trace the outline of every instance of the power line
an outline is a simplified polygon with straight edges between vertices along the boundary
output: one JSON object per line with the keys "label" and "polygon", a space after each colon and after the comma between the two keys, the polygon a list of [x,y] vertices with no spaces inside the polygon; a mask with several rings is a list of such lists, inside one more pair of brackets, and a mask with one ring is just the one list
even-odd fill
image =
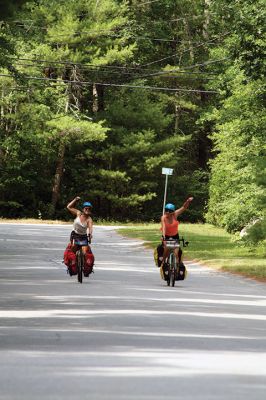
{"label": "power line", "polygon": [[141,67],[144,67],[155,64],[168,59],[175,57],[179,55],[180,55],[180,51],[177,53],[173,54],[169,56],[167,56],[158,60],[153,61],[145,64],[142,64]]}
{"label": "power line", "polygon": [[[126,39],[130,38],[143,40],[152,41],[159,41],[163,42],[180,43],[178,44],[186,43],[199,44],[203,44],[207,42],[202,41],[179,40],[176,39],[154,38],[146,36],[142,36],[133,34],[131,32],[128,38],[126,34],[124,38],[121,34],[110,33],[106,33],[109,32],[107,30],[105,34],[103,31],[101,34],[101,36],[120,38],[122,39],[126,38]],[[99,33],[99,31],[75,31],[69,35],[69,33],[52,35],[49,35],[49,38],[62,37],[67,37],[72,36],[76,37],[76,35],[84,35],[88,34]]]}
{"label": "power line", "polygon": [[[47,37],[51,39],[61,37],[77,37],[77,35],[91,35],[96,34],[102,36],[120,38],[122,39],[125,38],[129,39],[130,38],[143,40],[164,42],[177,43],[182,44],[180,43],[203,44],[207,42],[201,41],[179,40],[175,39],[159,38],[152,38],[152,37],[136,35],[129,32],[130,34],[128,38],[126,34],[124,38],[121,34],[117,34],[110,30],[90,30],[88,31],[76,31],[72,32],[68,31],[65,33],[50,35]],[[37,25],[31,25],[28,29],[41,29],[47,31],[48,27],[45,27]],[[28,28],[22,23],[24,22],[16,21],[16,23],[20,23],[22,24],[17,26],[27,29]],[[218,39],[224,35],[222,35],[217,38],[212,39],[214,40]],[[93,36],[92,39],[96,39]],[[226,31],[225,35],[228,34]]]}
{"label": "power line", "polygon": [[[22,57],[9,57],[9,58],[21,61],[29,61],[33,63],[45,63],[50,65],[59,64],[64,65],[70,68],[70,67],[77,66],[82,69],[87,70],[94,70],[94,68],[103,69],[107,71],[111,68],[111,72],[117,70],[125,74],[127,70],[134,72],[144,73],[149,72],[154,73],[158,72],[159,73],[165,71],[157,71],[144,69],[143,71],[140,67],[115,66],[105,65],[100,65],[87,63],[85,64],[80,63],[76,63],[72,61],[55,61],[39,59],[34,59]],[[200,71],[196,72],[192,71],[186,72],[187,71],[174,70],[173,72],[182,74],[201,75],[199,74],[210,75],[216,75],[215,73],[205,72]],[[186,68],[184,66],[180,68]],[[57,66],[52,68],[58,68]]]}
{"label": "power line", "polygon": [[[51,35],[47,36],[50,38],[65,37],[75,37],[78,35],[90,35],[97,34],[98,36],[102,36],[120,38],[125,38],[120,34],[116,34],[114,33],[110,30],[91,30],[89,31],[75,31],[70,33],[70,31],[61,34]],[[168,42],[179,42],[181,43],[183,41],[178,41],[174,39],[158,38],[153,38],[145,36],[135,35],[131,33],[129,37],[128,38],[138,39],[143,40],[157,41]],[[39,28],[47,31],[47,29],[49,28],[40,26],[34,25],[27,27],[22,23],[24,22],[20,22],[20,25],[16,25],[18,26],[27,29],[35,29]]]}
{"label": "power line", "polygon": [[[144,75],[132,75],[132,72],[128,72],[122,71],[123,76],[124,75],[125,79],[140,79],[144,78],[160,76],[162,78],[168,78],[166,79],[173,78],[181,78],[180,75],[204,75],[204,73],[199,73],[181,71],[173,69],[174,70],[169,70],[151,73]],[[88,68],[83,68],[86,70],[84,71],[94,72],[98,74],[100,73],[104,74],[113,75],[117,75],[121,76],[121,71],[99,70],[92,69]],[[208,78],[210,77],[202,76],[197,76],[195,77],[189,77],[190,80],[211,80],[215,79],[214,77]],[[34,67],[37,65],[33,64],[28,64],[18,63],[15,65],[19,65],[25,67]],[[167,76],[165,75],[173,74],[171,73],[178,74],[179,74],[179,76],[173,75]],[[61,67],[54,66],[53,68],[57,70]],[[186,76],[185,79],[187,79]],[[66,67],[69,68],[71,67]]]}
{"label": "power line", "polygon": [[[179,66],[184,70],[191,69],[196,67],[203,66],[219,62],[231,59],[229,57],[225,57],[225,58],[214,60],[209,60],[202,63],[198,63],[190,66]],[[170,71],[163,71],[160,73],[165,74],[163,73],[167,73]],[[178,72],[178,70],[171,70],[171,72]],[[158,74],[160,74],[159,72]],[[184,72],[185,74],[185,71]]]}
{"label": "power line", "polygon": [[160,2],[163,0],[153,0],[146,2],[142,2],[135,6],[135,7],[139,7],[143,5],[149,4],[160,1]]}
{"label": "power line", "polygon": [[198,63],[190,66],[183,67],[183,69],[189,69],[194,68],[199,66],[203,66],[219,62],[231,59],[229,57],[225,57],[225,58],[214,60],[210,60],[202,63]]}
{"label": "power line", "polygon": [[[172,55],[165,57],[161,59],[157,60],[144,64],[141,65],[141,67],[145,67],[151,65],[165,60],[179,55],[181,53],[179,52]],[[194,44],[199,43],[197,47],[196,45],[195,48],[201,47],[201,45],[207,45],[214,44],[213,42],[215,39],[213,39],[208,41],[202,42],[189,42],[188,40],[189,43]],[[217,41],[221,37],[225,36],[231,32],[227,32],[222,35],[216,38]],[[192,49],[188,48],[183,50],[183,54],[185,51],[189,51]]]}
{"label": "power line", "polygon": [[[182,17],[176,18],[175,19],[171,19],[170,22],[177,22],[183,20],[192,20],[202,18],[202,19],[207,17],[205,16],[207,15],[201,14],[203,15],[192,15],[186,14]],[[216,13],[212,12],[208,12],[209,15],[219,15]]]}
{"label": "power line", "polygon": [[[135,70],[138,68],[136,67],[117,66],[103,65],[88,63],[87,64],[77,63],[73,61],[53,61],[49,60],[35,59],[18,57],[17,56],[16,60],[21,60],[35,62],[51,64],[58,64],[74,66],[81,66],[85,67],[90,66],[88,67],[102,68],[100,67],[106,68],[123,69],[130,69]],[[14,59],[16,57],[9,57]]]}
{"label": "power line", "polygon": [[[206,63],[213,63],[218,62],[229,58],[222,58],[224,59],[212,60],[214,61],[205,62],[201,64],[197,64],[190,66],[179,66],[183,69],[188,69],[192,68],[196,66],[206,65]],[[167,57],[161,59],[147,64],[141,65],[141,67],[143,67],[159,62],[172,57],[179,55],[179,53],[177,53],[171,56]]]}
{"label": "power line", "polygon": [[[138,79],[146,78],[151,77],[171,78],[178,78],[175,76],[167,76],[165,75],[174,74],[178,73],[177,74],[181,73],[186,74],[186,72],[184,71],[180,72],[179,70],[173,69],[171,70],[167,70],[150,74],[142,75],[138,76]],[[216,79],[214,77],[210,78],[205,76],[200,76],[197,78],[188,78],[191,80],[212,80]],[[195,72],[194,74],[196,74]]]}
{"label": "power line", "polygon": [[[131,88],[137,88],[147,90],[167,91],[176,92],[181,92],[204,93],[219,93],[219,92],[212,90],[189,89],[183,88],[170,88],[150,86],[136,85],[116,84],[97,82],[82,81],[66,80],[63,79],[59,82],[66,83],[71,83],[77,85],[86,85],[84,84],[92,85],[96,85],[110,87],[125,87],[130,89]],[[58,79],[50,78],[46,78],[31,76],[25,76],[22,78],[30,80],[39,80],[49,82],[49,81],[54,82],[58,82]],[[15,76],[10,74],[0,74],[0,76],[12,78],[16,77]]]}
{"label": "power line", "polygon": [[[109,37],[111,38],[128,39],[148,40],[149,41],[169,42],[182,43],[182,41],[178,41],[174,39],[154,38],[149,37],[145,36],[141,36],[132,34],[130,34],[128,38],[127,36],[123,37],[122,35],[112,33],[108,34],[102,33],[101,36]],[[92,33],[92,32],[88,31],[75,31],[70,35],[66,33],[66,34],[49,35],[49,38],[65,37],[74,36],[72,37],[77,37],[76,35],[88,35]],[[94,32],[94,33],[98,33],[96,32]]]}
{"label": "power line", "polygon": [[[96,69],[92,67],[88,67],[84,66],[83,67],[79,67],[81,72],[82,71],[84,70],[86,71],[98,73],[105,73],[111,75],[120,75],[122,74],[126,76],[132,74],[131,72],[114,70],[109,70],[105,68],[104,67],[100,69]],[[20,62],[15,64],[20,66],[27,67],[41,67],[45,69],[46,68],[50,68],[50,66],[42,66],[33,62],[31,64],[27,64],[22,62],[20,63]],[[63,67],[57,66],[53,66],[52,68],[56,70]],[[73,65],[68,65],[70,66],[66,66],[66,69],[70,69],[75,66]]]}

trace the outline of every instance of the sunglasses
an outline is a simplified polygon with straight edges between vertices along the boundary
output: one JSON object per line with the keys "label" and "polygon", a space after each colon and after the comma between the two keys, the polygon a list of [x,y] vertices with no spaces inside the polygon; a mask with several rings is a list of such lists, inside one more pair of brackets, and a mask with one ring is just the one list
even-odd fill
{"label": "sunglasses", "polygon": [[174,212],[174,211],[169,209],[165,209],[165,212],[170,213]]}
{"label": "sunglasses", "polygon": [[84,207],[85,210],[91,210],[91,207]]}

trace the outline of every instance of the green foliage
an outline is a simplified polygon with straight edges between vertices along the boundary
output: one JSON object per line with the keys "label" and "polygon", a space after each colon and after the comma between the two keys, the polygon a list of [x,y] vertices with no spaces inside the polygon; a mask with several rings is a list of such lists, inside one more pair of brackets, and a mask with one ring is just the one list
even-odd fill
{"label": "green foliage", "polygon": [[65,142],[66,143],[74,139],[78,143],[84,143],[94,141],[100,141],[104,140],[106,136],[107,128],[102,127],[103,122],[94,123],[90,121],[82,121],[66,115],[57,116],[53,119],[49,120],[47,123],[48,128],[52,128],[53,136],[57,137],[59,135],[63,137]]}
{"label": "green foliage", "polygon": [[260,216],[262,211],[261,207],[258,203],[258,198],[262,192],[256,181],[257,166],[265,146],[264,134],[265,122],[265,115],[261,107],[261,81],[246,83],[241,78],[241,72],[234,81],[231,89],[233,94],[223,102],[223,106],[219,111],[215,110],[215,116],[217,123],[217,132],[212,135],[215,145],[214,149],[217,153],[216,157],[211,161],[212,172],[210,186],[210,198],[207,216],[207,220],[211,222],[225,227],[230,231],[238,230],[245,226],[251,219]]}
{"label": "green foliage", "polygon": [[[206,127],[208,123],[212,128],[210,136],[213,142],[213,151],[214,157],[210,162],[211,169],[208,208],[206,215],[207,221],[224,227],[229,231],[239,231],[253,220],[262,217],[265,206],[261,200],[266,184],[260,185],[258,181],[258,172],[261,168],[262,160],[265,150],[265,111],[263,107],[265,94],[263,78],[261,79],[265,72],[265,63],[262,54],[265,48],[263,21],[263,14],[265,10],[260,0],[253,2],[240,1],[236,2],[212,2],[211,11],[220,16],[220,24],[216,18],[212,18],[212,29],[219,29],[228,30],[224,43],[212,49],[211,54],[214,59],[226,58],[223,64],[216,66],[217,80],[211,85],[220,91],[220,101],[216,102],[200,117]],[[260,237],[255,232],[256,228],[254,226],[254,236]]]}
{"label": "green foliage", "polygon": [[228,29],[230,33],[227,37],[226,42],[227,48],[232,59],[238,59],[241,70],[245,71],[245,74],[253,79],[262,79],[265,75],[265,19],[266,13],[264,0],[240,0],[233,2],[229,0],[223,1],[219,0],[212,3],[212,9],[220,18],[214,19],[214,24],[220,29]]}
{"label": "green foliage", "polygon": [[246,235],[244,235],[242,239],[245,243],[253,245],[261,242],[263,243],[264,241],[264,247],[266,244],[266,215],[264,212],[264,216],[260,219],[256,220],[253,224],[248,226],[247,228]]}
{"label": "green foliage", "polygon": [[[51,0],[9,1],[4,18],[10,17],[2,26],[0,37],[2,74],[14,76],[0,78],[0,188],[1,214],[27,214],[36,216],[39,210],[45,215],[66,217],[64,207],[71,197],[78,194],[94,202],[97,218],[150,220],[159,218],[162,206],[165,178],[161,173],[161,167],[172,167],[175,174],[169,179],[168,200],[180,206],[188,195],[194,195],[193,207],[182,217],[191,221],[202,220],[205,209],[207,220],[233,231],[242,228],[251,220],[263,216],[262,196],[265,185],[259,182],[260,161],[264,151],[265,119],[262,107],[264,96],[262,78],[265,72],[264,49],[263,2],[259,0],[189,2],[185,0],[166,0],[162,2],[147,2],[116,0]],[[218,93],[206,93],[208,89]]]}

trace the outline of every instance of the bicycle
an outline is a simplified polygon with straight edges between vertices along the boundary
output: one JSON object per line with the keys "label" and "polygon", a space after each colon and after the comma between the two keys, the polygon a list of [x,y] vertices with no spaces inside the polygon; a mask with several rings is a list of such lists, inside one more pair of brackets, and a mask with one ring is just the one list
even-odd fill
{"label": "bicycle", "polygon": [[[88,246],[88,241],[83,239],[74,238],[73,241],[73,243],[76,247],[77,245],[76,255],[77,275],[77,279],[79,283],[82,283],[83,279],[84,271],[84,266],[86,261],[85,259],[85,255],[82,250],[83,245],[84,246]],[[90,244],[90,239],[89,242]]]}
{"label": "bicycle", "polygon": [[[184,265],[181,261],[181,256],[182,252],[180,248],[180,242],[184,243],[183,244],[183,247],[187,247],[189,243],[183,238],[179,239],[169,239],[164,241],[165,246],[170,250],[170,252],[167,258],[166,263],[167,268],[164,274],[166,277],[167,285],[170,286],[174,287],[175,285],[175,281],[178,280],[184,280],[186,276],[186,269]],[[175,252],[173,251],[178,248],[179,248],[181,253],[179,262],[177,263]]]}

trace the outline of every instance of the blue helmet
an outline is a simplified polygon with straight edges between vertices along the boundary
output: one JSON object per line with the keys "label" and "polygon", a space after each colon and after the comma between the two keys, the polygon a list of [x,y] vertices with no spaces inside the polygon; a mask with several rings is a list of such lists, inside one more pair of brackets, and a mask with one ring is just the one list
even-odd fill
{"label": "blue helmet", "polygon": [[82,207],[84,208],[85,207],[92,207],[92,204],[89,202],[84,202]]}
{"label": "blue helmet", "polygon": [[175,210],[175,205],[171,203],[169,203],[165,205],[165,211],[167,211],[174,212]]}

